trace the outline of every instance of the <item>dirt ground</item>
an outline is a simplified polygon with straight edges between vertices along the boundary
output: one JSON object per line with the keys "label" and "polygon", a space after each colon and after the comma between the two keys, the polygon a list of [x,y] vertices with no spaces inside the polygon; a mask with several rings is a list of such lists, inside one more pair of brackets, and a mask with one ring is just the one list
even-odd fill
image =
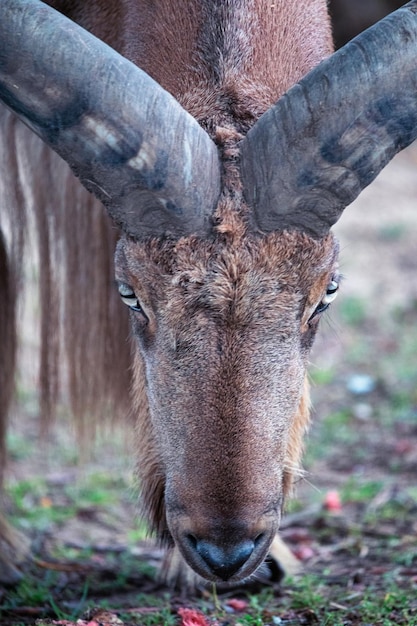
{"label": "dirt ground", "polygon": [[[417,623],[417,196],[417,144],[397,157],[349,209],[335,229],[340,241],[343,284],[339,298],[322,326],[311,360],[313,388],[313,424],[306,452],[306,478],[298,484],[296,499],[283,523],[282,534],[303,564],[304,573],[313,586],[304,585],[298,608],[294,604],[296,586],[266,585],[273,593],[274,614],[266,601],[263,621],[238,622],[232,610],[219,624],[396,624]],[[111,435],[97,450],[94,461],[80,467],[75,461],[74,446],[58,428],[48,452],[41,448],[37,438],[36,407],[29,392],[15,414],[12,462],[7,476],[12,486],[41,475],[46,481],[48,492],[32,498],[44,498],[44,509],[69,503],[68,489],[89,474],[105,475],[120,498],[110,503],[78,501],[74,514],[39,525],[31,535],[38,560],[51,560],[51,554],[65,554],[65,562],[71,561],[71,568],[50,574],[39,562],[29,569],[40,578],[50,575],[55,601],[80,616],[85,582],[89,575],[88,599],[91,606],[106,598],[107,606],[136,611],[134,624],[149,624],[162,600],[172,616],[180,606],[192,606],[192,599],[168,591],[150,571],[161,561],[161,552],[146,540],[132,541],[132,534],[140,532],[135,524],[135,502],[129,487],[132,462],[128,450]],[[0,619],[0,624],[34,624],[36,618],[56,616],[51,602],[11,606],[11,589],[0,589]],[[394,606],[385,621],[372,621],[362,603],[366,588],[386,600],[395,582],[396,594],[403,588],[409,619]],[[208,592],[203,593],[199,602],[209,606]],[[147,595],[141,608],[139,594],[152,594],[153,604]],[[25,521],[20,516],[18,525],[27,532]],[[324,605],[317,601],[319,591],[324,599]],[[340,621],[331,621],[339,613]]]}

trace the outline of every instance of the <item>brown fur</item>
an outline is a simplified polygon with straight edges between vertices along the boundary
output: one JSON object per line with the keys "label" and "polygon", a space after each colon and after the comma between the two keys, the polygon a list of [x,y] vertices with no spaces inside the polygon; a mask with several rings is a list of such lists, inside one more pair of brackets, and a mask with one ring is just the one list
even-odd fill
{"label": "brown fur", "polygon": [[[222,526],[227,537],[238,523],[274,536],[283,502],[299,465],[302,437],[308,423],[308,392],[304,382],[306,361],[317,321],[307,322],[334,271],[336,249],[331,237],[317,242],[300,233],[276,233],[263,238],[248,234],[246,226],[247,207],[243,204],[239,174],[239,140],[254,122],[292,84],[332,51],[325,0],[262,2],[258,0],[157,1],[83,2],[55,0],[49,2],[137,63],[170,92],[206,128],[222,150],[224,191],[215,215],[216,230],[210,242],[191,237],[177,241],[150,241],[140,245],[125,238],[117,250],[117,277],[133,287],[150,321],[133,314],[133,332],[141,350],[135,354],[133,401],[137,422],[139,465],[144,511],[161,538],[177,540],[189,525],[195,534]],[[0,334],[10,338],[3,357],[5,368],[0,424],[5,424],[12,383],[15,348],[13,336],[14,294],[19,285],[27,224],[34,224],[39,253],[42,315],[40,381],[42,418],[50,420],[62,395],[66,396],[82,437],[105,415],[125,414],[127,402],[129,351],[127,316],[113,288],[111,260],[116,234],[95,201],[74,180],[66,166],[18,123],[2,111],[5,205],[9,218],[3,230],[14,237],[6,262],[5,248],[0,240],[0,267],[4,269],[0,292],[8,304],[1,309]]]}
{"label": "brown fur", "polygon": [[325,0],[309,0],[301,2],[279,0],[268,2],[257,0],[216,0],[197,2],[186,0],[157,0],[121,0],[117,3],[100,0],[86,3],[67,0],[47,0],[49,4],[81,24],[144,70],[173,95],[204,126],[208,126],[213,133],[219,119],[226,117],[250,125],[280,97],[290,86],[332,52],[332,38]]}
{"label": "brown fur", "polygon": [[[76,184],[67,166],[31,133],[2,109],[2,119],[9,131],[2,152],[4,160],[2,224],[14,242],[9,255],[9,271],[14,280],[9,280],[10,295],[4,298],[12,312],[14,290],[19,291],[23,286],[22,274],[27,225],[34,226],[35,241],[30,240],[30,247],[36,243],[40,270],[41,340],[40,374],[41,416],[46,423],[53,416],[59,397],[60,379],[64,378],[61,389],[78,420],[80,431],[92,425],[91,418],[95,414],[99,420],[112,413],[126,411],[129,382],[129,366],[130,354],[126,313],[122,310],[114,286],[112,258],[116,234],[102,210],[88,193]],[[5,359],[7,363],[13,363],[10,349]],[[12,377],[14,372],[10,366],[4,370]],[[29,258],[33,261],[33,250]],[[86,367],[81,371],[80,363]]]}
{"label": "brown fur", "polygon": [[[281,233],[262,238],[221,234],[215,242],[206,242],[191,238],[160,244],[141,245],[127,240],[120,243],[116,263],[118,279],[132,286],[149,321],[145,325],[142,313],[133,314],[133,329],[142,353],[151,418],[144,419],[143,386],[138,382],[134,396],[138,418],[139,476],[145,515],[163,539],[180,532],[184,524],[196,534],[203,534],[207,527],[220,524],[224,533],[231,522],[225,511],[248,523],[269,508],[279,511],[291,488],[293,477],[298,473],[303,436],[308,424],[309,399],[307,386],[303,387],[307,357],[318,321],[307,321],[323,295],[335,269],[337,250],[331,237],[320,243],[300,234]],[[179,510],[187,510],[187,519],[177,519]],[[166,519],[166,501],[171,512]]]}

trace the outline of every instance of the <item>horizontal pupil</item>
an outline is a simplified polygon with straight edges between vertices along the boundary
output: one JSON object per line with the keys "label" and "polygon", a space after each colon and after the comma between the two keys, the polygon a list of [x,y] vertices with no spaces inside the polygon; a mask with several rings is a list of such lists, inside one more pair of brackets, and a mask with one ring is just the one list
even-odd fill
{"label": "horizontal pupil", "polygon": [[338,289],[339,285],[334,281],[332,281],[329,286],[328,285],[327,292],[328,294],[332,294],[336,292]]}

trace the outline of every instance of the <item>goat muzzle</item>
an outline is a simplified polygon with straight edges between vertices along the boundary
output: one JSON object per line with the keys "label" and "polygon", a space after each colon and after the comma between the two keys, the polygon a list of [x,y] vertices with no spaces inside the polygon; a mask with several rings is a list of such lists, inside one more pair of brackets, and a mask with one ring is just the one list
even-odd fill
{"label": "goat muzzle", "polygon": [[251,575],[261,565],[268,553],[270,546],[279,526],[279,518],[275,515],[267,514],[260,517],[254,522],[243,522],[237,519],[217,520],[215,524],[209,522],[203,525],[199,523],[193,523],[188,516],[181,516],[169,519],[169,525],[176,544],[185,559],[192,569],[205,579],[218,583],[234,583],[242,581]]}

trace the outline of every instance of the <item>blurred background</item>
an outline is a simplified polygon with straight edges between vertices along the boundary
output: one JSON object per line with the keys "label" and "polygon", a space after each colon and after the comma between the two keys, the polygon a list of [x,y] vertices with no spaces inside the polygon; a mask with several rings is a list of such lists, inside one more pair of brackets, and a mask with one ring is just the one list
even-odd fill
{"label": "blurred background", "polygon": [[332,18],[334,38],[335,44],[337,48],[343,45],[358,34],[391,12],[406,4],[401,0],[329,0],[329,10]]}

